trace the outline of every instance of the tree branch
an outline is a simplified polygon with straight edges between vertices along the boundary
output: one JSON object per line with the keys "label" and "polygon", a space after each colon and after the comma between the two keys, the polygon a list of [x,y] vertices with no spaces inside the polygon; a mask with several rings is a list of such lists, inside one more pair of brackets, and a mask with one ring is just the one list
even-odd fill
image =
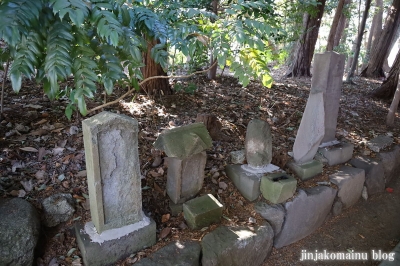
{"label": "tree branch", "polygon": [[[194,72],[188,75],[178,76],[157,76],[149,77],[145,79],[139,83],[139,86],[141,86],[145,83],[151,80],[161,78],[165,79],[176,78],[188,78],[194,76],[194,75],[204,73],[208,71],[212,68],[217,64],[216,60],[213,65],[211,65],[208,69]],[[113,101],[106,103],[91,109],[87,112],[88,114],[103,108],[117,103],[130,94],[134,91],[135,91],[135,87],[131,89],[129,86],[129,90],[124,94],[117,99]]]}

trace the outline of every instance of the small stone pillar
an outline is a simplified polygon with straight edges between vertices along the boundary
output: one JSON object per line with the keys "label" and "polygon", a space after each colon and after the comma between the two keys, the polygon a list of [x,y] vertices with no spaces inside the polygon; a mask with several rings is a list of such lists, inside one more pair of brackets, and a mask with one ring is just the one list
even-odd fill
{"label": "small stone pillar", "polygon": [[154,144],[154,147],[165,152],[167,156],[166,161],[168,166],[167,179],[167,193],[174,204],[181,204],[194,197],[199,192],[203,185],[204,179],[204,170],[206,163],[206,154],[204,151],[212,146],[212,140],[204,124],[202,123],[194,123],[188,125],[163,131],[159,136]]}
{"label": "small stone pillar", "polygon": [[85,265],[107,265],[151,245],[156,243],[156,231],[155,222],[145,216],[142,210],[142,202],[138,150],[138,124],[136,120],[127,116],[107,112],[104,112],[82,121],[85,150],[90,206],[92,221],[84,225],[76,225],[77,240]]}

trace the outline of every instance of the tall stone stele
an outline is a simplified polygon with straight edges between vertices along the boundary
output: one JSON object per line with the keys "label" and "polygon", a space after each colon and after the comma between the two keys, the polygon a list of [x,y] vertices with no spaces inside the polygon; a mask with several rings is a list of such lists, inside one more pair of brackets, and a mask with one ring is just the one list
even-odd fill
{"label": "tall stone stele", "polygon": [[156,229],[155,222],[143,214],[142,207],[142,201],[138,151],[138,124],[136,120],[127,116],[107,112],[104,112],[82,121],[84,141],[91,216],[92,221],[83,225],[76,225],[77,240],[85,265],[107,265],[151,245],[156,243]]}
{"label": "tall stone stele", "polygon": [[334,139],[335,135],[341,90],[344,67],[344,56],[334,52],[326,52],[322,54],[315,54],[314,59],[312,83],[310,93],[293,148],[293,154],[294,160],[287,165],[302,179],[306,180],[322,172],[322,163],[314,160],[313,159],[321,143],[327,141]]}

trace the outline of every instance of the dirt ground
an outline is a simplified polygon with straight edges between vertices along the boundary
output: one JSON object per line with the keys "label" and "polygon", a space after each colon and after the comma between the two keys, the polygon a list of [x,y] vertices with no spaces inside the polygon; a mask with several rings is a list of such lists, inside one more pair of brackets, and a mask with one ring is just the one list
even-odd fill
{"label": "dirt ground", "polygon": [[[191,79],[171,81],[173,85],[178,84],[184,88],[196,88],[195,93],[178,92],[171,96],[152,98],[142,94],[129,96],[119,103],[103,110],[122,113],[135,118],[139,123],[139,154],[141,165],[143,204],[143,210],[157,222],[157,242],[155,246],[132,255],[115,265],[131,265],[174,240],[201,240],[203,236],[220,225],[250,225],[264,221],[254,210],[254,202],[249,202],[243,198],[226,175],[224,169],[230,162],[229,152],[244,149],[244,140],[247,124],[253,118],[265,119],[271,125],[273,140],[273,163],[286,170],[285,164],[289,158],[287,154],[292,148],[297,131],[310,89],[310,79],[278,79],[270,90],[253,81],[247,88],[242,88],[233,77],[222,76],[215,81],[210,81],[201,76]],[[5,93],[4,115],[0,125],[0,197],[22,197],[32,203],[41,212],[41,203],[44,198],[57,193],[71,193],[76,201],[76,211],[71,220],[54,228],[43,228],[44,235],[38,255],[38,265],[81,265],[81,256],[71,229],[75,222],[87,222],[90,218],[81,122],[85,118],[76,113],[69,122],[63,114],[67,101],[62,97],[51,103],[43,93],[42,88],[32,81],[26,80],[19,95],[12,92],[8,81]],[[165,190],[167,169],[162,160],[157,163],[158,153],[154,151],[152,144],[162,130],[195,122],[197,114],[215,114],[222,124],[220,137],[207,152],[206,176],[203,188],[199,194],[212,193],[225,207],[222,222],[200,230],[188,230],[182,215],[175,217],[170,214],[168,197]],[[302,250],[326,250],[330,252],[353,250],[359,252],[377,249],[388,252],[400,241],[400,181],[393,183],[394,192],[373,196],[367,201],[360,200],[357,205],[345,211],[339,216],[328,221],[312,235],[292,245],[273,251],[265,265],[303,265],[299,260]],[[379,85],[381,81],[362,79],[356,79],[356,85],[343,84],[341,103],[338,120],[337,138],[355,144],[355,155],[364,155],[374,157],[375,153],[367,148],[365,142],[379,135],[391,135],[396,145],[400,144],[400,119],[398,114],[393,128],[387,128],[384,123],[390,103],[369,98],[368,93]],[[322,174],[311,180],[303,182],[298,180],[298,188],[316,187],[318,181],[325,181],[338,167],[325,167]],[[98,94],[88,104],[89,109],[104,103],[104,95]],[[107,96],[107,102],[112,101],[125,92],[127,88],[116,88],[115,95]]]}

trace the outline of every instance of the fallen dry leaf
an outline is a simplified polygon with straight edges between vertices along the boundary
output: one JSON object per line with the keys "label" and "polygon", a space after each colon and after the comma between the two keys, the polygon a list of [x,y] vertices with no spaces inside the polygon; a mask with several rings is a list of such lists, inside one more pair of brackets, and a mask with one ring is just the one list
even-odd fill
{"label": "fallen dry leaf", "polygon": [[168,213],[163,215],[162,216],[162,223],[167,222],[170,218],[170,214]]}
{"label": "fallen dry leaf", "polygon": [[171,230],[171,228],[169,227],[167,227],[163,229],[160,234],[160,239],[162,239],[166,237],[170,234]]}
{"label": "fallen dry leaf", "polygon": [[23,147],[18,149],[29,152],[37,152],[39,151],[35,148],[31,147]]}

